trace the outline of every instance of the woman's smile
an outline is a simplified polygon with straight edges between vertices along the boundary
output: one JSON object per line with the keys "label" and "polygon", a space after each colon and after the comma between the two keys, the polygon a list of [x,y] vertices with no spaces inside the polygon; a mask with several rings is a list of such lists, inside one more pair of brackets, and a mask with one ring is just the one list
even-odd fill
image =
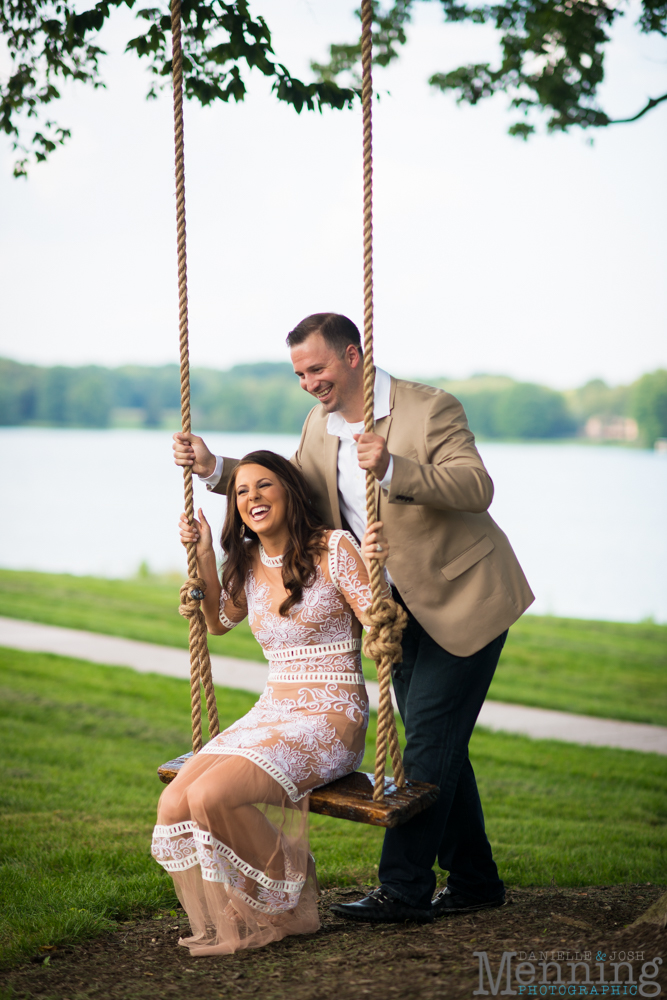
{"label": "woman's smile", "polygon": [[271,509],[269,505],[261,504],[250,508],[250,516],[253,521],[261,521],[267,516]]}

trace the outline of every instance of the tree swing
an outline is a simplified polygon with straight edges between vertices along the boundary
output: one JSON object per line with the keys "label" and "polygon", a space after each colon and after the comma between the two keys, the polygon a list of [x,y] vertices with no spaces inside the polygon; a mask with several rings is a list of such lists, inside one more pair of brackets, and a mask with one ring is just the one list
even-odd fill
{"label": "tree swing", "polygon": [[[377,561],[371,567],[372,608],[370,629],[364,641],[364,653],[376,661],[380,694],[377,726],[375,774],[353,773],[310,792],[309,811],[383,827],[395,827],[430,806],[438,796],[437,786],[405,779],[390,691],[391,665],[401,659],[401,636],[406,614],[394,602],[381,599],[381,572]],[[363,370],[365,432],[374,430],[373,296],[372,213],[372,0],[361,0],[362,24],[361,44],[362,64],[364,247],[364,347]],[[158,774],[163,783],[171,782],[187,759],[202,748],[201,685],[204,689],[211,739],[220,732],[207,640],[207,629],[200,603],[204,596],[204,583],[196,575],[196,544],[191,542],[187,548],[188,578],[181,588],[179,612],[189,620],[189,644],[191,668],[192,751],[159,767]],[[182,431],[191,432],[188,326],[181,20],[181,0],[172,0],[171,9],[177,229]],[[375,478],[369,470],[366,474],[367,524],[376,520]],[[190,524],[194,517],[192,471],[188,465],[184,469],[185,510]],[[395,777],[384,776],[388,743]]]}

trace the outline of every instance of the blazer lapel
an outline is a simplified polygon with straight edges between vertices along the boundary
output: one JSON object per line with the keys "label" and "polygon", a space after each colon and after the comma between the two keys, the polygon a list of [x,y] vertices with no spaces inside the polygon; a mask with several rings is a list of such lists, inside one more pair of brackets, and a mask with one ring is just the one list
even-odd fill
{"label": "blazer lapel", "polygon": [[332,518],[333,528],[338,529],[342,527],[337,482],[339,437],[327,433],[325,428],[324,437],[324,462],[325,476]]}

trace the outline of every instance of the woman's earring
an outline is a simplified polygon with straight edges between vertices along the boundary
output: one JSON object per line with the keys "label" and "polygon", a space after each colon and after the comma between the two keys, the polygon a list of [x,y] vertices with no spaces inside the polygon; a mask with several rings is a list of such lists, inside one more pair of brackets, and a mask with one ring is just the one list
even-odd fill
{"label": "woman's earring", "polygon": [[245,537],[246,529],[246,525],[242,521],[242,524],[240,532],[240,537],[243,538]]}

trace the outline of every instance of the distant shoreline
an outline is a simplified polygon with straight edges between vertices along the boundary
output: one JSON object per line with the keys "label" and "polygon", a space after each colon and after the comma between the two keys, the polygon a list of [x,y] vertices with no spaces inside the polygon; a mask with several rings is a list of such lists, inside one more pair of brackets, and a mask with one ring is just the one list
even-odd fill
{"label": "distant shoreline", "polygon": [[[477,374],[465,380],[442,377],[427,378],[424,383],[452,394],[463,404],[470,428],[480,440],[516,441],[575,440],[583,437],[598,442],[643,443],[651,446],[656,439],[667,438],[665,402],[667,398],[667,370],[658,370],[629,385],[613,387],[596,378],[577,388],[559,391],[538,383],[522,382],[505,375]],[[180,426],[180,381],[178,365],[105,367],[92,365],[79,367],[27,365],[0,357],[0,426],[15,426],[95,429],[154,429],[175,430]],[[193,367],[191,371],[192,423],[201,430],[246,433],[300,433],[305,417],[314,404],[313,397],[303,392],[289,362],[258,362],[221,370]]]}
{"label": "distant shoreline", "polygon": [[[610,440],[596,440],[575,435],[566,437],[526,438],[510,438],[490,437],[480,434],[475,434],[475,439],[478,444],[508,444],[561,446],[568,445],[575,445],[583,447],[608,448],[621,448],[625,450],[654,452],[652,449],[638,442],[633,442]],[[43,423],[29,423],[18,425],[0,425],[0,431],[9,431],[13,432],[43,430],[72,433],[89,432],[111,434],[119,432],[172,433],[181,429],[180,424],[172,423],[155,427],[147,427],[139,425],[120,425],[107,427],[75,426],[65,426]],[[299,436],[299,432],[289,431],[278,431],[259,427],[248,430],[242,430],[204,426],[196,428],[195,432],[201,435],[220,434],[248,435],[265,434],[276,437]]]}

